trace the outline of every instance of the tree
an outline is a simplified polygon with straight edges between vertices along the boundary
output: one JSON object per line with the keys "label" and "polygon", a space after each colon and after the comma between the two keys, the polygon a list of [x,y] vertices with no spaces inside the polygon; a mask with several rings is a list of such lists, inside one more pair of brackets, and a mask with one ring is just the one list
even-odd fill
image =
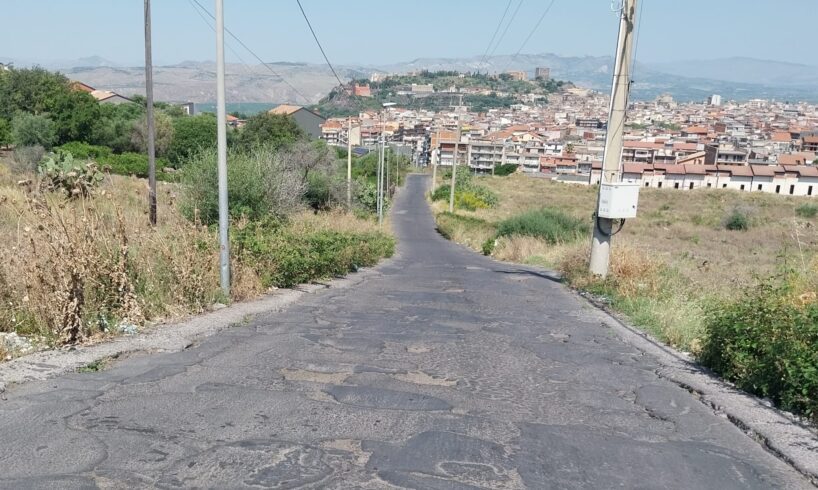
{"label": "tree", "polygon": [[[164,156],[168,150],[172,142],[173,136],[173,125],[170,117],[162,113],[155,113],[154,125],[155,133],[155,152],[156,156]],[[134,149],[143,153],[147,153],[147,117],[143,115],[133,126],[131,137],[131,141]]]}
{"label": "tree", "polygon": [[14,118],[12,122],[12,140],[18,147],[39,145],[47,149],[52,148],[57,140],[57,134],[53,123],[49,117],[45,115],[36,115],[23,112],[19,112]]}
{"label": "tree", "polygon": [[131,138],[134,125],[145,112],[145,108],[135,103],[125,104],[103,104],[99,106],[100,112],[100,119],[95,128],[93,139],[93,144],[109,146],[115,153],[129,152],[132,148]]}
{"label": "tree", "polygon": [[265,113],[260,113],[249,118],[239,134],[237,143],[240,148],[248,150],[258,146],[269,146],[276,149],[291,145],[299,140],[305,139],[305,135],[292,118],[284,115]]}
{"label": "tree", "polygon": [[55,123],[59,143],[63,144],[70,141],[93,142],[95,136],[96,128],[100,123],[100,104],[90,94],[79,91],[67,91],[56,96],[50,115]]}
{"label": "tree", "polygon": [[0,118],[0,147],[7,147],[12,141],[11,127],[10,123],[6,119]]}
{"label": "tree", "polygon": [[212,148],[216,146],[217,134],[217,121],[213,114],[206,113],[197,116],[176,118],[173,122],[173,139],[167,153],[168,159],[177,167],[202,149]]}
{"label": "tree", "polygon": [[52,111],[58,98],[70,91],[69,82],[66,77],[58,73],[53,73],[38,67],[28,69],[13,69],[0,71],[0,117],[10,120],[19,112],[26,112],[36,114]]}

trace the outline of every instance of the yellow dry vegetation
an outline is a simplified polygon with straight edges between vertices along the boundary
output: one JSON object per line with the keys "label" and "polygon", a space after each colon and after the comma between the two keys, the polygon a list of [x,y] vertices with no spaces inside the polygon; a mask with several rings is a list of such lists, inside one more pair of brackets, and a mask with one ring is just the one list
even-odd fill
{"label": "yellow dry vegetation", "polygon": [[[154,228],[148,224],[146,179],[108,175],[91,196],[67,199],[61,194],[40,191],[36,175],[12,173],[8,166],[0,162],[0,237],[0,253],[4,259],[0,264],[0,332],[15,332],[29,337],[41,345],[56,345],[91,340],[114,334],[117,325],[162,321],[200,312],[219,302],[240,301],[255,297],[268,290],[257,262],[238,253],[233,260],[231,298],[224,298],[219,287],[217,230],[188,221],[179,211],[176,202],[181,189],[178,184],[158,182],[159,225]],[[377,225],[341,211],[323,213],[302,212],[290,217],[286,225],[287,232],[295,236],[309,232],[350,232],[375,231]],[[237,230],[248,224],[240,220],[233,226]]]}
{"label": "yellow dry vegetation", "polygon": [[[697,190],[641,189],[638,218],[629,221],[615,238],[609,280],[601,281],[586,273],[590,239],[551,245],[540,239],[526,236],[503,237],[497,240],[491,256],[504,261],[539,265],[561,271],[571,285],[608,298],[613,307],[624,313],[634,322],[675,346],[695,351],[702,331],[703,309],[708,302],[732,297],[745,287],[752,287],[758,279],[789,272],[797,283],[795,299],[810,302],[814,296],[818,246],[818,219],[798,216],[796,209],[811,198],[705,189]],[[445,218],[446,203],[432,203],[439,226],[452,239],[479,251],[495,226],[503,220],[530,210],[546,207],[555,208],[591,224],[597,189],[589,186],[560,183],[517,173],[508,177],[481,177],[478,182],[501,196],[496,208],[457,212],[458,216],[476,220]],[[751,225],[747,231],[731,231],[724,227],[726,217],[737,211],[748,217]]]}

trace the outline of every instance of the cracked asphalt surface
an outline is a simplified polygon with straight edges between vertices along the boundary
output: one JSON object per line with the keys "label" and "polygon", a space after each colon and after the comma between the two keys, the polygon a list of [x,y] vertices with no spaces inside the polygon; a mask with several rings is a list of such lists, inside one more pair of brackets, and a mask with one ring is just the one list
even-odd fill
{"label": "cracked asphalt surface", "polygon": [[280,312],[260,315],[248,323],[219,333],[179,353],[130,357],[99,373],[79,373],[16,387],[0,405],[0,488],[352,488],[491,489],[546,488],[809,488],[808,482],[725,419],[704,406],[687,391],[658,376],[659,362],[622,340],[601,313],[537,269],[493,262],[438,237],[423,196],[427,177],[412,175],[397,200],[392,219],[400,240],[399,255],[357,287],[319,291]]}

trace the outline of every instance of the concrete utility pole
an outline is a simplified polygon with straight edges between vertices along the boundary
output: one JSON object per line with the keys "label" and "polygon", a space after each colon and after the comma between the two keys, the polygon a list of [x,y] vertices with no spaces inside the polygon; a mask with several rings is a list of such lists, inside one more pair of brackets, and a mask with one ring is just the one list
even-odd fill
{"label": "concrete utility pole", "polygon": [[460,121],[458,121],[457,133],[455,142],[453,158],[451,180],[450,187],[450,191],[449,212],[454,213],[455,186],[456,186],[456,169],[457,165],[459,148],[459,144],[461,137],[461,128]]}
{"label": "concrete utility pole", "polygon": [[217,69],[217,111],[218,183],[219,227],[220,251],[220,281],[222,290],[227,298],[230,293],[230,272],[229,225],[228,195],[227,176],[226,118],[225,99],[225,68],[224,45],[224,21],[223,0],[215,0],[216,33]]}
{"label": "concrete utility pole", "polygon": [[[619,183],[621,177],[620,168],[623,145],[623,133],[630,86],[630,67],[632,54],[637,0],[623,0],[617,46],[616,58],[613,77],[607,135],[600,181],[600,198],[605,184]],[[595,216],[595,222],[590,260],[590,272],[604,278],[608,274],[613,223],[611,218],[599,217],[601,199],[598,198],[597,214]]]}
{"label": "concrete utility pole", "polygon": [[[434,148],[431,149],[430,155],[432,159],[433,172],[432,177],[432,193],[434,193],[436,184],[436,178],[439,156],[440,158],[440,149],[439,151],[440,143],[440,132],[438,128],[435,141],[439,147],[436,149]],[[437,150],[437,155],[433,154]]]}
{"label": "concrete utility pole", "polygon": [[379,138],[379,155],[376,174],[377,176],[377,204],[378,224],[382,225],[383,213],[382,190],[382,168],[384,156],[384,143],[383,120],[383,115],[381,112],[381,126]]}
{"label": "concrete utility pole", "polygon": [[149,185],[149,218],[151,225],[157,225],[157,202],[156,179],[155,146],[154,107],[152,68],[151,21],[151,17],[150,0],[144,0],[144,22],[145,56],[146,97],[147,111],[146,115],[147,125],[147,142]]}
{"label": "concrete utility pole", "polygon": [[347,172],[347,202],[348,210],[350,210],[352,206],[352,137],[352,118],[350,117],[348,121],[348,139]]}

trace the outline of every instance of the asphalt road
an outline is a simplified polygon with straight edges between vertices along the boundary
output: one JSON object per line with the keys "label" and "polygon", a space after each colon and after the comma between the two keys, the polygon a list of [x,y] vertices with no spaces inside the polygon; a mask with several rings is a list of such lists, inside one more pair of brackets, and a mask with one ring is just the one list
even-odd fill
{"label": "asphalt road", "polygon": [[616,331],[601,323],[602,315],[546,275],[531,269],[493,262],[438,237],[423,197],[426,178],[413,175],[396,203],[393,220],[400,241],[399,256],[355,288],[326,290],[309,296],[279,313],[270,313],[206,339],[183,352],[128,358],[101,372],[71,375],[14,388],[0,404],[0,488],[341,488],[504,489],[529,488],[808,488],[808,481],[684,390],[656,375],[658,361],[622,340]]}

